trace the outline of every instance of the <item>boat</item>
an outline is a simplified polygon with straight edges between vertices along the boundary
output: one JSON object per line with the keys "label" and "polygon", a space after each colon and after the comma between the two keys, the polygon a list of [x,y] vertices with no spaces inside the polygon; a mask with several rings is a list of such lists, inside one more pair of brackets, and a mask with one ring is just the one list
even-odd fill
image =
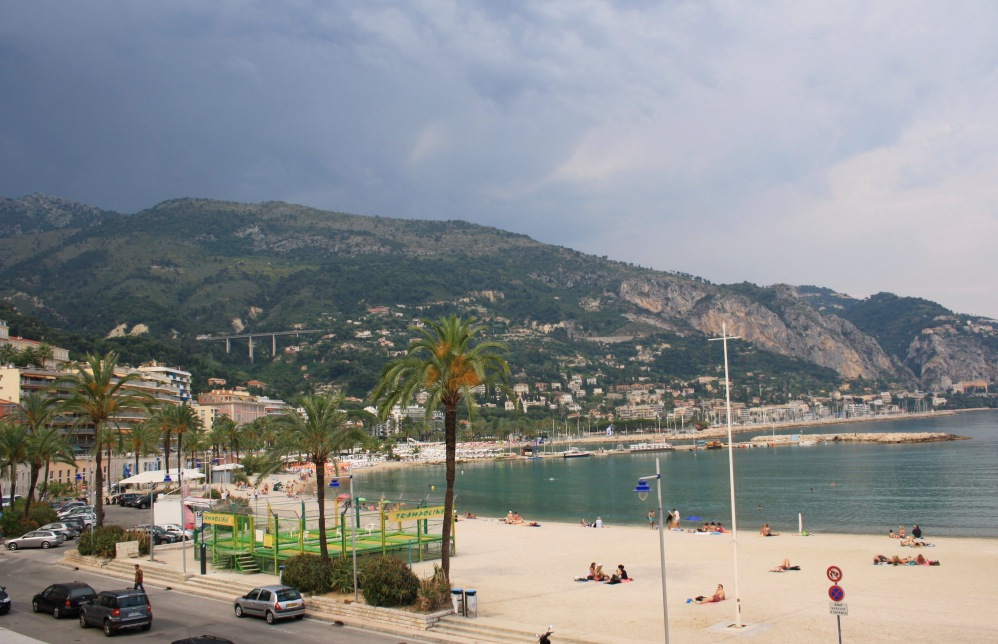
{"label": "boat", "polygon": [[566,451],[562,453],[563,458],[578,458],[587,457],[591,456],[591,452],[587,451],[583,451],[576,447],[569,447]]}
{"label": "boat", "polygon": [[720,449],[723,447],[723,443],[718,440],[707,441],[705,448],[708,449]]}
{"label": "boat", "polygon": [[799,440],[798,442],[798,446],[802,447],[809,446],[813,446],[817,444],[817,442],[813,440]]}
{"label": "boat", "polygon": [[674,451],[675,447],[671,443],[665,442],[657,442],[653,443],[640,443],[631,445],[629,449],[632,452],[649,452]]}

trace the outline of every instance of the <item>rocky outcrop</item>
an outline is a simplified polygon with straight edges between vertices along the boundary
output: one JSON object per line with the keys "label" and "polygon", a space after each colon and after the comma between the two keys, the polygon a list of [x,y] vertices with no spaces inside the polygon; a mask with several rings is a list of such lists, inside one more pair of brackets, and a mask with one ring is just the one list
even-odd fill
{"label": "rocky outcrop", "polygon": [[971,336],[943,332],[933,329],[927,329],[909,345],[906,361],[919,376],[919,382],[925,390],[944,390],[959,382],[980,380],[991,382],[998,380],[998,357],[994,349],[983,348],[981,342]]}

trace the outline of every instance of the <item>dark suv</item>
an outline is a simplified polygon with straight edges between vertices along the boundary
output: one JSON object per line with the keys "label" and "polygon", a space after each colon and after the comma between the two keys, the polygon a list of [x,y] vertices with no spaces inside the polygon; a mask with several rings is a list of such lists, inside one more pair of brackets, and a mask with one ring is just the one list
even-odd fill
{"label": "dark suv", "polygon": [[134,507],[138,500],[145,495],[134,493],[126,493],[118,496],[116,500],[118,505],[128,507]]}
{"label": "dark suv", "polygon": [[129,628],[139,628],[149,630],[152,624],[152,612],[150,603],[144,592],[132,589],[101,591],[92,602],[81,607],[79,618],[81,627],[98,626],[102,627],[105,635],[110,636],[118,630]]}
{"label": "dark suv", "polygon": [[96,591],[90,586],[83,582],[73,582],[53,584],[34,596],[32,600],[32,612],[51,612],[56,619],[66,616],[79,614],[82,605],[92,600],[96,595]]}

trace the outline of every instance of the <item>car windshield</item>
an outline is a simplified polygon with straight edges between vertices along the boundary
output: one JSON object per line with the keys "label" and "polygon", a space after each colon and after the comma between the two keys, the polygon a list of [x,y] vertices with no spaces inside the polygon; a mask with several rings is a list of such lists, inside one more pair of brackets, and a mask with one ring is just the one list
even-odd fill
{"label": "car windshield", "polygon": [[148,603],[147,597],[142,594],[137,595],[128,595],[120,597],[118,602],[120,608],[129,608],[143,606]]}
{"label": "car windshield", "polygon": [[288,588],[277,591],[277,601],[282,602],[295,600],[300,599],[300,594],[296,589]]}

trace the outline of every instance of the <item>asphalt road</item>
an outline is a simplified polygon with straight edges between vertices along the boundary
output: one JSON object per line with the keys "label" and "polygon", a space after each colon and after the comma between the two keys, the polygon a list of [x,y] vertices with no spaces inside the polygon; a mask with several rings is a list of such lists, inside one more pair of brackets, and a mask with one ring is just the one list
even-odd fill
{"label": "asphalt road", "polygon": [[[395,643],[416,641],[348,627],[338,627],[328,622],[309,619],[284,621],[269,627],[264,620],[255,618],[235,618],[232,603],[184,593],[176,590],[169,591],[147,584],[146,588],[153,610],[154,619],[151,631],[126,631],[116,635],[129,641],[164,643],[192,635],[210,634],[222,636],[240,644],[252,643],[299,642]],[[0,627],[45,642],[56,644],[100,641],[106,639],[100,629],[82,629],[75,618],[55,619],[49,614],[31,612],[31,598],[52,583],[77,580],[86,582],[99,591],[127,587],[127,582],[87,571],[75,571],[60,564],[64,548],[54,548],[49,550],[38,549],[0,552],[0,585],[5,586],[13,601],[11,612],[0,617]],[[147,513],[135,511],[136,517]],[[68,542],[68,548],[76,542]]]}

